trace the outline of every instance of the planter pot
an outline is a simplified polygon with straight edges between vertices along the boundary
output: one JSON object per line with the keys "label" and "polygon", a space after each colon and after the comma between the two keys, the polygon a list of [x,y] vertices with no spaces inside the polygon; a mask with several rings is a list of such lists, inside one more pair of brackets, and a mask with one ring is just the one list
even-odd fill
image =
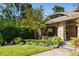
{"label": "planter pot", "polygon": [[76,43],[76,48],[79,48],[79,42]]}

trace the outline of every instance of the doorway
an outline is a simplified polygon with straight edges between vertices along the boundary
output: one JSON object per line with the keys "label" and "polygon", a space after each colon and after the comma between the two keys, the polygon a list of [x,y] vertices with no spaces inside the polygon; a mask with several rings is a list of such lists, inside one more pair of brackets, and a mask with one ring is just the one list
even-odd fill
{"label": "doorway", "polygon": [[74,25],[69,25],[71,26],[67,26],[66,29],[66,37],[67,39],[65,40],[70,40],[71,37],[77,37],[77,27]]}

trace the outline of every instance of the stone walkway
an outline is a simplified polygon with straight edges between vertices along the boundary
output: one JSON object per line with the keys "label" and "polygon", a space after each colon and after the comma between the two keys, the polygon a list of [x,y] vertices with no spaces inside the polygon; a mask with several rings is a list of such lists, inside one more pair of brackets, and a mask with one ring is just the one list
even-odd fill
{"label": "stone walkway", "polygon": [[72,50],[67,49],[63,48],[58,48],[48,51],[36,54],[32,55],[33,56],[70,56],[70,54]]}

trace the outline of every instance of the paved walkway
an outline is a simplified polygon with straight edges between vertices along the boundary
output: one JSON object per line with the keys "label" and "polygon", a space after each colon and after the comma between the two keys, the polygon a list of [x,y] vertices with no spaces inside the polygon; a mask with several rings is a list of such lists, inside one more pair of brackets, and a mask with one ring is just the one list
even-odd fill
{"label": "paved walkway", "polygon": [[48,51],[36,54],[32,55],[33,56],[69,56],[71,52],[71,50],[63,48],[58,48]]}

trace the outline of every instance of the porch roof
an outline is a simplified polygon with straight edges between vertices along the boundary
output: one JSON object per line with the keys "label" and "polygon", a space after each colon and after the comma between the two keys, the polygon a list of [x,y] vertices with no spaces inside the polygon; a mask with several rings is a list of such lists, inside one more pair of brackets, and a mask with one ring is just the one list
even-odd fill
{"label": "porch roof", "polygon": [[79,18],[79,12],[57,12],[59,13],[55,13],[51,16],[55,16],[57,14],[64,14],[64,16],[62,16],[52,19],[48,20],[46,24],[50,24],[63,21],[73,20]]}

